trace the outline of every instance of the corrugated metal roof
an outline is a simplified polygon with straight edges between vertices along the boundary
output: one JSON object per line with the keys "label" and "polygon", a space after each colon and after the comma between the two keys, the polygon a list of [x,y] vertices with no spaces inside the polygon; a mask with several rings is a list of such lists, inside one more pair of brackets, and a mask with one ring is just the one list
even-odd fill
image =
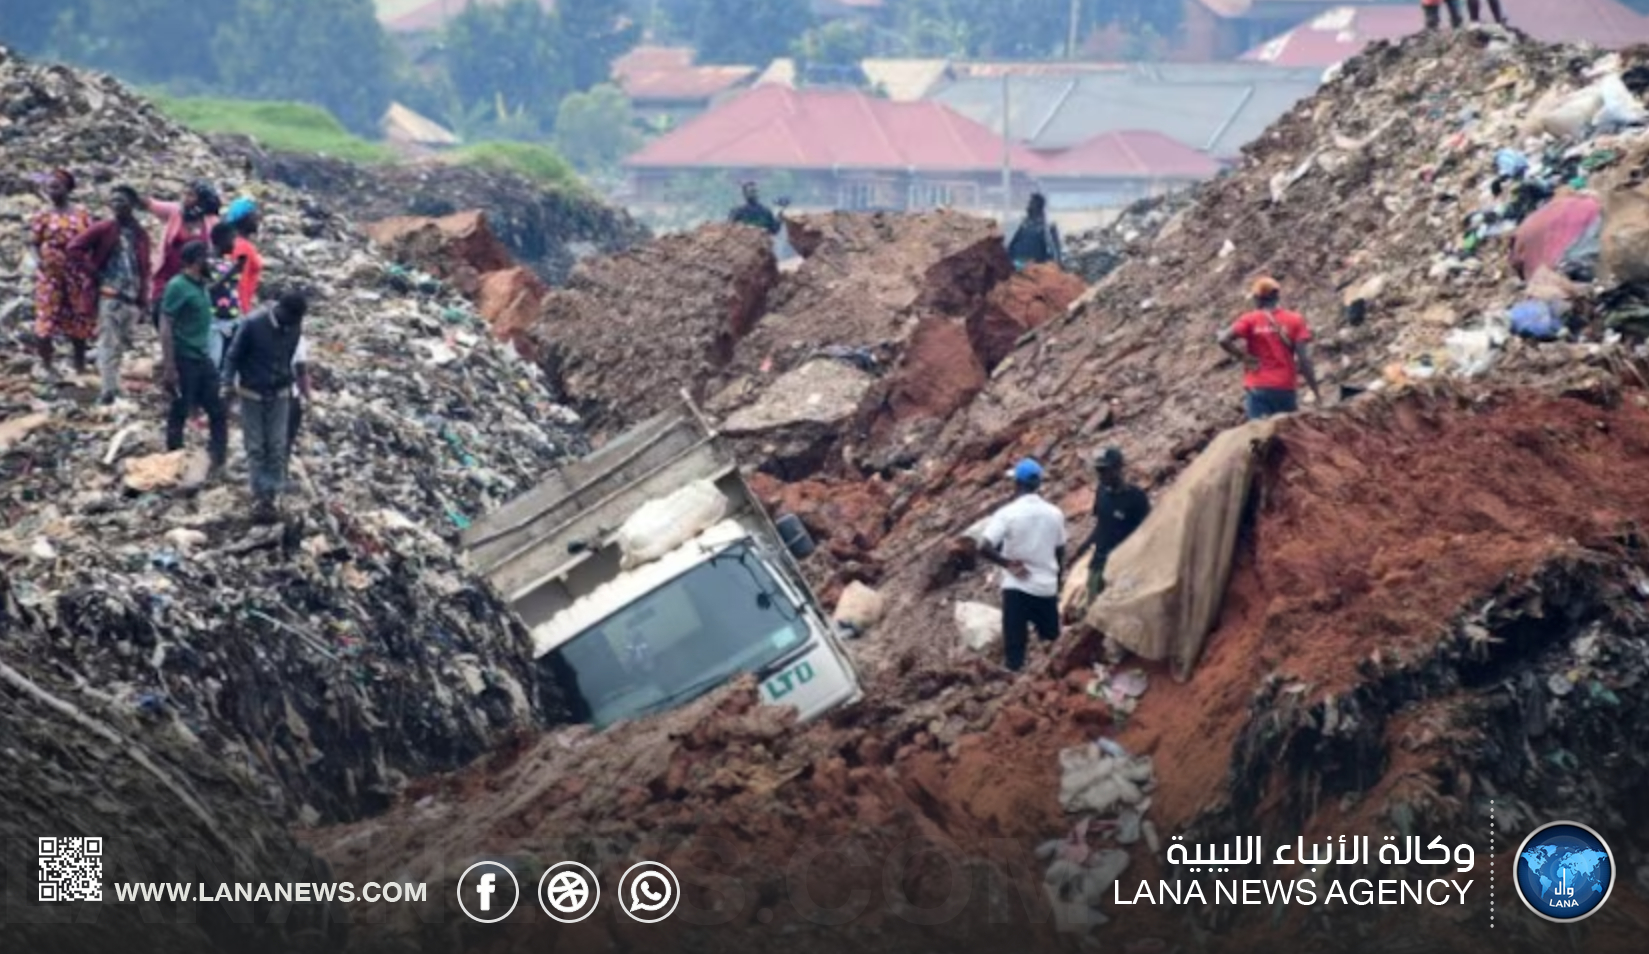
{"label": "corrugated metal roof", "polygon": [[[385,28],[394,32],[418,32],[438,29],[462,12],[471,0],[426,0],[416,4],[397,4],[394,9],[399,12],[391,13],[384,9],[379,9],[379,18]],[[540,0],[540,5],[547,11],[554,11],[556,0]],[[505,0],[472,0],[485,5],[497,5]]]}
{"label": "corrugated metal roof", "polygon": [[[1001,139],[992,131],[935,102],[897,103],[855,91],[797,90],[771,84],[746,91],[644,147],[625,161],[632,168],[665,168],[816,169],[849,168],[937,171],[983,171],[999,169],[1003,149]],[[1016,169],[1033,172],[1041,163],[1040,157],[1016,145],[1011,158]]]}
{"label": "corrugated metal roof", "polygon": [[[1321,69],[1293,70],[1258,64],[1230,63],[1205,65],[1173,64],[1078,76],[1012,79],[1008,82],[1011,114],[1008,130],[1014,139],[1040,151],[1069,148],[1101,134],[1130,130],[1156,132],[1219,158],[1231,157],[1320,85]],[[998,79],[972,79],[954,81],[932,97],[988,128],[1002,130],[1002,82]]]}
{"label": "corrugated metal roof", "polygon": [[434,121],[397,102],[392,102],[381,121],[381,129],[385,138],[389,140],[428,146],[450,146],[459,144],[460,139],[453,133]]}
{"label": "corrugated metal roof", "polygon": [[640,46],[615,60],[612,67],[612,77],[630,99],[643,102],[702,102],[741,85],[756,74],[755,68],[748,66],[698,66],[693,63],[695,52],[691,47]]}

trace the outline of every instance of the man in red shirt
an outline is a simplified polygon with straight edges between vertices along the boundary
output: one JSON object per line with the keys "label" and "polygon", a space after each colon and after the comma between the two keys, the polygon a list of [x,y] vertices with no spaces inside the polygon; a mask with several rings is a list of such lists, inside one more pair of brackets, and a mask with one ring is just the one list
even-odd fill
{"label": "man in red shirt", "polygon": [[[1320,405],[1321,400],[1314,368],[1308,350],[1311,334],[1300,314],[1278,308],[1281,287],[1273,278],[1263,277],[1255,281],[1252,294],[1256,309],[1241,316],[1233,325],[1221,332],[1217,340],[1221,348],[1244,364],[1247,418],[1256,420],[1276,414],[1295,412],[1298,407],[1296,377],[1303,377]],[[1247,348],[1237,346],[1240,337]]]}

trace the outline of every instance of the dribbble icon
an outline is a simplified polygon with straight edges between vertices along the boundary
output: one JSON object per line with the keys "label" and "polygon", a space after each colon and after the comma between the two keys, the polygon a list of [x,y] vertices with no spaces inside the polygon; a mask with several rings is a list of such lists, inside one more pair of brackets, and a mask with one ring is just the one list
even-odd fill
{"label": "dribbble icon", "polygon": [[1596,912],[1606,902],[1613,887],[1612,853],[1601,837],[1590,827],[1571,821],[1556,821],[1542,826],[1530,834],[1519,848],[1516,864],[1515,886],[1521,899],[1539,917],[1558,923],[1578,922]]}
{"label": "dribbble icon", "polygon": [[619,881],[620,908],[632,919],[642,923],[655,923],[665,920],[673,913],[679,901],[680,889],[678,880],[671,869],[657,862],[643,861],[633,865],[624,872]]}
{"label": "dribbble icon", "polygon": [[[519,901],[519,885],[514,874],[507,866],[495,861],[482,861],[471,865],[459,877],[456,893],[461,910],[471,919],[481,923],[494,923],[509,917]],[[503,904],[508,890],[508,904]]]}

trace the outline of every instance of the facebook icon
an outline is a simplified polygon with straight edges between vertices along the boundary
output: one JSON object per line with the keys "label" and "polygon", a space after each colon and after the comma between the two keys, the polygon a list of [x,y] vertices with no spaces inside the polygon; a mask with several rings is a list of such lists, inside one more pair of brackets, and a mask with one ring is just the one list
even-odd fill
{"label": "facebook icon", "polygon": [[[509,917],[519,901],[519,885],[513,872],[504,864],[494,861],[479,861],[467,868],[459,878],[456,893],[461,910],[471,919],[481,923],[494,923]],[[507,906],[505,902],[504,891],[509,891]],[[510,886],[506,889],[504,885],[506,880]]]}

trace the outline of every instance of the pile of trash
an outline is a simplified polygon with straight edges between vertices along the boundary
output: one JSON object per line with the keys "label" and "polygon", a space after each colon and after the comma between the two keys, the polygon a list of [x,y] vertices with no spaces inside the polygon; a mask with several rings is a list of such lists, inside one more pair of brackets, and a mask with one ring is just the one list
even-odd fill
{"label": "pile of trash", "polygon": [[1159,235],[1173,232],[1171,225],[1181,213],[1196,204],[1196,189],[1180,189],[1161,195],[1142,198],[1127,206],[1107,225],[1064,236],[1064,267],[1090,284],[1097,284],[1128,260],[1147,250]]}
{"label": "pile of trash", "polygon": [[552,402],[541,371],[492,339],[485,324],[460,297],[413,287],[344,222],[286,186],[245,180],[207,142],[173,124],[112,79],[0,55],[0,94],[9,104],[0,146],[0,299],[25,305],[3,309],[27,328],[24,219],[39,206],[38,185],[49,169],[66,165],[81,179],[77,200],[98,207],[112,183],[130,183],[146,195],[173,196],[191,179],[209,178],[226,194],[255,193],[263,209],[264,286],[300,285],[313,293],[307,334],[318,395],[304,415],[285,520],[270,528],[252,525],[238,434],[232,434],[230,471],[223,483],[202,485],[204,433],[192,428],[185,453],[165,454],[155,334],[145,326],[124,374],[128,400],[100,408],[90,377],[51,384],[32,375],[32,355],[10,350],[0,377],[0,632],[11,667],[102,719],[143,727],[137,734],[180,738],[251,786],[270,817],[314,823],[380,810],[414,777],[463,764],[518,730],[561,718],[558,690],[533,669],[523,628],[459,560],[454,540],[472,518],[534,485],[549,468],[583,446],[575,415]]}
{"label": "pile of trash", "polygon": [[578,191],[545,187],[521,175],[502,170],[435,159],[383,164],[363,165],[327,156],[268,151],[244,136],[211,136],[215,152],[246,167],[253,176],[300,190],[319,206],[358,225],[399,217],[440,218],[466,211],[484,212],[494,232],[514,257],[546,283],[564,284],[578,261],[597,254],[617,254],[649,238],[648,230],[623,211]]}

